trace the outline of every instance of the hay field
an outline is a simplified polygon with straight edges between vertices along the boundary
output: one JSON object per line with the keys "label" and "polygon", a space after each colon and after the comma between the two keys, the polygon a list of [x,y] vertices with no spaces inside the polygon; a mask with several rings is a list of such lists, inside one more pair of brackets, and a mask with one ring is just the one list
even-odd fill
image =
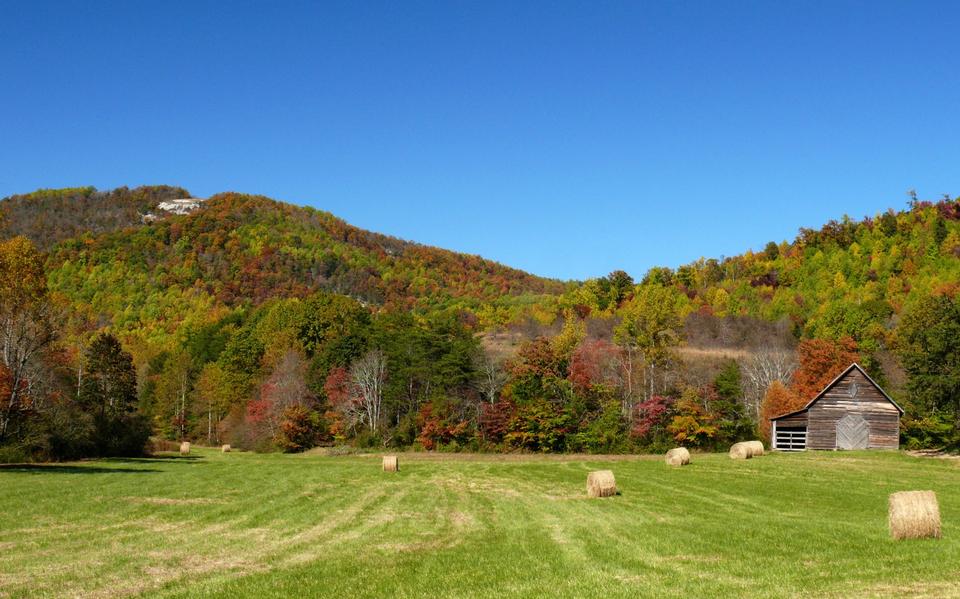
{"label": "hay field", "polygon": [[[960,462],[888,453],[773,454],[750,460],[730,460],[726,454],[694,455],[690,466],[671,468],[658,457],[400,455],[400,472],[383,473],[380,456],[262,455],[192,447],[190,456],[168,454],[159,459],[98,461],[50,466],[0,467],[0,596],[317,597],[674,597],[960,597]],[[891,541],[887,527],[888,493],[907,489],[933,489],[939,498],[943,524],[941,540]],[[612,469],[620,495],[588,500],[585,490],[587,471]]]}

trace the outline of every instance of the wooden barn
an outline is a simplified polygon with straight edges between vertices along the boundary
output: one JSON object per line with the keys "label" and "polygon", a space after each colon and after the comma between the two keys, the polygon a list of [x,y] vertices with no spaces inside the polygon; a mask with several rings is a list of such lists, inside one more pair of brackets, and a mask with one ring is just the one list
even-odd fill
{"label": "wooden barn", "polygon": [[830,450],[843,449],[897,449],[899,445],[899,420],[904,411],[866,373],[859,365],[854,363],[835,379],[802,409],[771,419],[771,446],[775,449],[787,451],[797,451],[809,449]]}

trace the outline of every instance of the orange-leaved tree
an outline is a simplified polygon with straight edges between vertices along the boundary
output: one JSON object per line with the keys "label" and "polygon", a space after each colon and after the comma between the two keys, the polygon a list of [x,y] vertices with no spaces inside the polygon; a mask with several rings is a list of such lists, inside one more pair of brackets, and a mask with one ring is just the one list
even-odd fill
{"label": "orange-leaved tree", "polygon": [[768,389],[762,401],[759,428],[762,439],[769,439],[770,433],[770,418],[789,413],[803,407],[806,402],[790,389],[785,386],[779,381],[774,381]]}
{"label": "orange-leaved tree", "polygon": [[788,388],[776,380],[768,389],[761,405],[759,428],[763,438],[769,438],[770,428],[770,418],[782,415],[802,408],[849,366],[860,359],[856,343],[853,339],[846,337],[838,341],[822,339],[808,339],[801,341],[798,347],[799,366],[793,375]]}
{"label": "orange-leaved tree", "polygon": [[845,337],[837,341],[822,339],[809,339],[801,341],[797,348],[799,361],[799,367],[794,373],[791,381],[790,388],[805,403],[811,400],[850,365],[860,360],[856,342],[851,337]]}

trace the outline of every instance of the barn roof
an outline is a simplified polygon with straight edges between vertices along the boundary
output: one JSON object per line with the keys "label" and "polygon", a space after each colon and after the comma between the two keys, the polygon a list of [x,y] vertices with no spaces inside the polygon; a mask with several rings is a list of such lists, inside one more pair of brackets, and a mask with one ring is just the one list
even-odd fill
{"label": "barn roof", "polygon": [[898,411],[902,415],[904,412],[903,408],[896,403],[866,372],[858,363],[853,363],[836,377],[821,391],[809,402],[802,408],[798,410],[769,419],[775,421],[790,416],[796,415],[806,411],[817,401],[822,397],[850,372],[855,369],[859,371]]}

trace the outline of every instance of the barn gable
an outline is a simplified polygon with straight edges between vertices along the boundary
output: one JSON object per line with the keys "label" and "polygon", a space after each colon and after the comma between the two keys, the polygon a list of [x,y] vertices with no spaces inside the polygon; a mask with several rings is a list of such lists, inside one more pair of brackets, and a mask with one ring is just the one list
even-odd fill
{"label": "barn gable", "polygon": [[899,419],[904,410],[855,362],[832,381],[815,397],[801,409],[771,419],[771,445],[775,448],[786,450],[827,449],[897,448],[899,443]]}

